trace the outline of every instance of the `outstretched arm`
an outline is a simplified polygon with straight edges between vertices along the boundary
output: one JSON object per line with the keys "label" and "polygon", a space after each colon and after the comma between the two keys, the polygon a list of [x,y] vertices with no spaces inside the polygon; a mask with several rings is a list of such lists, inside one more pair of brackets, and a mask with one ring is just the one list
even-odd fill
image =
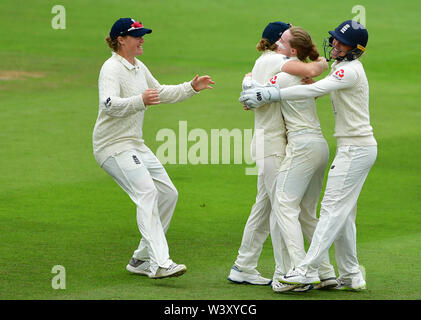
{"label": "outstretched arm", "polygon": [[316,82],[310,85],[301,85],[280,89],[274,86],[255,86],[242,92],[239,101],[250,108],[256,108],[260,106],[271,102],[283,100],[295,100],[320,96],[324,95],[333,91],[352,87],[355,83],[358,77],[357,73],[353,69],[343,69],[339,70],[323,79]]}
{"label": "outstretched arm", "polygon": [[352,69],[348,69],[342,74],[338,75],[338,71],[312,84],[308,85],[299,85],[286,88],[280,90],[280,94],[282,97],[282,99],[289,100],[294,100],[306,98],[313,98],[325,95],[333,91],[339,90],[351,87],[355,84],[358,76],[356,72]]}
{"label": "outstretched arm", "polygon": [[303,62],[298,60],[292,60],[285,63],[280,71],[294,75],[302,77],[316,77],[323,73],[323,72],[329,68],[329,65],[324,57],[319,57],[316,61],[308,63]]}
{"label": "outstretched arm", "polygon": [[159,99],[161,103],[175,103],[183,101],[198,93],[202,90],[213,88],[209,85],[214,83],[209,75],[199,77],[197,74],[191,81],[176,85],[161,85],[153,76],[149,70],[144,66],[146,80],[149,87],[156,89],[159,95]]}

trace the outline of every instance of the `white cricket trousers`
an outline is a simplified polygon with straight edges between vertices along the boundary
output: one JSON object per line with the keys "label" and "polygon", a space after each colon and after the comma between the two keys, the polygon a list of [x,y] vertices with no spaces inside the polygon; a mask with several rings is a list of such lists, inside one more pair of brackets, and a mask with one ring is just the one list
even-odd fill
{"label": "white cricket trousers", "polygon": [[357,201],[367,176],[377,156],[377,145],[371,146],[340,146],[337,148],[336,155],[329,171],[327,183],[323,199],[321,204],[320,217],[309,249],[304,260],[300,263],[299,268],[302,272],[312,273],[320,264],[322,258],[335,241],[335,256],[338,268],[339,278],[348,281],[357,281],[363,278],[357,258],[356,241],[356,228],[355,223],[357,207]]}
{"label": "white cricket trousers", "polygon": [[119,153],[108,158],[104,163],[102,167],[120,186],[129,196],[136,205],[137,209],[137,222],[139,230],[142,236],[138,248],[134,251],[133,258],[141,260],[150,260],[150,269],[154,275],[159,267],[167,268],[171,265],[172,261],[169,256],[169,250],[165,234],[169,227],[178,197],[177,191],[164,168],[150,149],[146,151],[134,150],[130,150]]}
{"label": "white cricket trousers", "polygon": [[257,191],[256,201],[252,207],[251,212],[244,228],[242,240],[235,263],[242,271],[254,274],[258,274],[257,267],[261,252],[264,244],[270,232],[276,266],[275,273],[278,272],[278,276],[285,275],[289,268],[289,257],[284,243],[281,236],[281,232],[279,226],[271,213],[272,211],[272,202],[275,196],[276,179],[283,157],[283,156],[272,155],[256,161],[256,164],[258,168]]}
{"label": "white cricket trousers", "polygon": [[[288,135],[288,143],[286,149],[286,155],[281,165],[280,171],[277,179],[275,203],[273,209],[274,214],[280,226],[281,232],[287,248],[291,262],[291,269],[295,269],[306,256],[303,233],[308,243],[311,243],[314,232],[318,223],[317,214],[317,206],[319,201],[324,179],[324,175],[329,159],[329,149],[326,141],[321,133],[305,133],[295,132]],[[328,250],[323,256],[319,270],[318,270],[320,278],[324,279],[335,277],[334,267],[330,264]]]}

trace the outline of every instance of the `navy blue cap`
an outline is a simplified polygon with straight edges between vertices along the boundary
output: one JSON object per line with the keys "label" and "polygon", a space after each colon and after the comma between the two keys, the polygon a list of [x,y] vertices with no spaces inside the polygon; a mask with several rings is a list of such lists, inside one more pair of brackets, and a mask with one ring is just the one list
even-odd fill
{"label": "navy blue cap", "polygon": [[329,31],[329,34],[334,38],[346,45],[350,46],[354,48],[361,47],[365,48],[367,44],[368,40],[368,32],[366,28],[360,23],[356,21],[352,20],[347,20],[342,23],[333,31]]}
{"label": "navy blue cap", "polygon": [[275,21],[277,22],[272,22],[267,25],[262,34],[262,38],[264,38],[268,40],[271,44],[273,44],[282,36],[283,32],[284,32],[292,26],[288,23],[281,22],[279,21]]}
{"label": "navy blue cap", "polygon": [[144,28],[143,24],[131,18],[119,18],[113,25],[111,29],[110,34],[111,39],[115,39],[119,36],[125,36],[127,35],[135,37],[141,37],[146,34],[149,34],[153,31],[150,29]]}

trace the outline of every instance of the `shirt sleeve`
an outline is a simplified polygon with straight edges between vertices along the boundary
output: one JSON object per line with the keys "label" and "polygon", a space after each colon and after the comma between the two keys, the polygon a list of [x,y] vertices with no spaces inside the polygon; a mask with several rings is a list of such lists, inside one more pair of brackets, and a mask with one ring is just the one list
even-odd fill
{"label": "shirt sleeve", "polygon": [[143,102],[143,98],[141,94],[126,98],[120,98],[120,84],[118,79],[118,75],[113,73],[110,69],[106,68],[106,69],[101,70],[98,82],[100,107],[106,114],[112,117],[124,117],[128,116],[145,109],[145,106]]}
{"label": "shirt sleeve", "polygon": [[154,88],[158,90],[159,98],[161,103],[175,103],[183,101],[189,98],[194,95],[199,93],[194,90],[191,84],[191,81],[185,82],[181,84],[175,85],[161,85],[153,76],[147,67],[143,65],[144,70],[147,83],[149,88]]}
{"label": "shirt sleeve", "polygon": [[358,77],[357,73],[353,69],[347,68],[340,68],[323,79],[309,85],[299,85],[286,88],[280,89],[281,95],[282,100],[296,100],[306,98],[312,98],[322,96],[331,92],[337,90],[345,89],[353,86],[356,82]]}

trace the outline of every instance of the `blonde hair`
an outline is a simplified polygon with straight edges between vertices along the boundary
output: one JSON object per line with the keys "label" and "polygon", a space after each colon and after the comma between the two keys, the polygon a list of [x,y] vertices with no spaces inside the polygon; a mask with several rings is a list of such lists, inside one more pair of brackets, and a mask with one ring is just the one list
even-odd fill
{"label": "blonde hair", "polygon": [[262,38],[258,44],[257,43],[256,47],[258,51],[262,51],[269,50],[274,51],[278,48],[277,47],[276,43],[271,44],[268,39]]}
{"label": "blonde hair", "polygon": [[302,61],[306,61],[307,57],[314,62],[319,57],[319,53],[308,32],[302,28],[298,27],[292,27],[288,30],[290,30],[292,37],[289,42],[290,42],[291,48],[297,49],[297,58]]}
{"label": "blonde hair", "polygon": [[117,39],[113,39],[109,36],[108,35],[105,39],[105,40],[109,47],[110,48],[115,52],[117,52],[120,48],[121,46]]}

